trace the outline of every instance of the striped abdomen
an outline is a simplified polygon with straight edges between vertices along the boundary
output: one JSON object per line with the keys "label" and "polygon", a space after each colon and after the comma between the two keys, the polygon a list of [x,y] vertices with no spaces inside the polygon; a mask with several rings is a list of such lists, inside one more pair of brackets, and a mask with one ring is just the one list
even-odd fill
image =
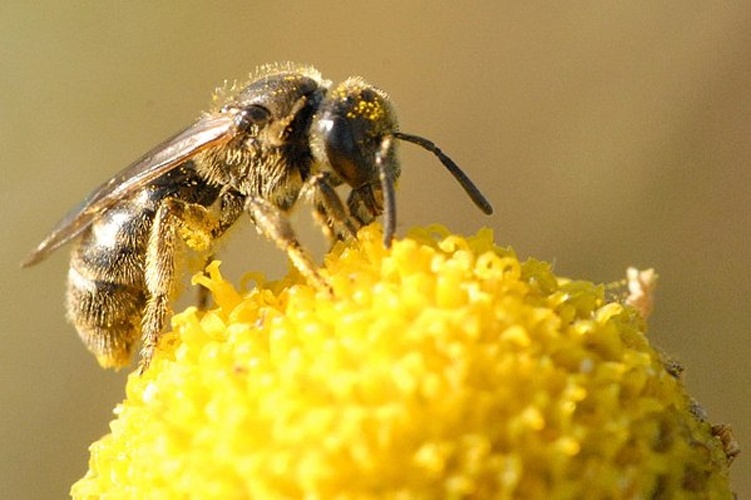
{"label": "striped abdomen", "polygon": [[144,281],[145,248],[154,213],[132,199],[118,204],[101,215],[82,235],[72,254],[68,278],[67,301],[67,315],[87,347],[104,367],[120,367],[129,364],[132,349],[140,338],[142,316],[146,300],[146,289]]}

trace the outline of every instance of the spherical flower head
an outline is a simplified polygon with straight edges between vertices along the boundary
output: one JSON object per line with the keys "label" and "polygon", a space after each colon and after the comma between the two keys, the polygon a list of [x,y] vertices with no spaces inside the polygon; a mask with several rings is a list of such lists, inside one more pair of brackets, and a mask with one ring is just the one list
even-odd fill
{"label": "spherical flower head", "polygon": [[465,239],[436,226],[415,231],[386,250],[378,226],[364,227],[355,245],[336,244],[321,270],[334,292],[311,288],[294,272],[276,284],[251,276],[258,286],[242,294],[222,278],[217,261],[194,280],[212,291],[216,307],[203,313],[192,307],[172,318],[172,331],[163,336],[149,370],[129,376],[126,399],[117,409],[110,433],[92,445],[89,472],[71,488],[74,498],[532,498],[731,498],[727,475],[729,460],[722,443],[688,397],[675,369],[647,343],[644,318],[623,300],[606,301],[604,287],[555,277],[549,265],[532,259],[520,264],[512,250],[496,247],[490,229]]}

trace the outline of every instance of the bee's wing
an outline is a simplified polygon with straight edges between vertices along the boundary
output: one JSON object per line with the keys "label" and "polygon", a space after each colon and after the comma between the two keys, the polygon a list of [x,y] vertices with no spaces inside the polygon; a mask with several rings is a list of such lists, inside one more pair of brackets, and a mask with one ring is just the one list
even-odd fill
{"label": "bee's wing", "polygon": [[111,178],[95,190],[80,204],[65,216],[20,265],[25,267],[38,263],[58,248],[81,233],[100,214],[120,199],[130,194],[209,147],[225,143],[235,136],[237,129],[237,120],[230,114],[205,115],[195,123],[153,149]]}

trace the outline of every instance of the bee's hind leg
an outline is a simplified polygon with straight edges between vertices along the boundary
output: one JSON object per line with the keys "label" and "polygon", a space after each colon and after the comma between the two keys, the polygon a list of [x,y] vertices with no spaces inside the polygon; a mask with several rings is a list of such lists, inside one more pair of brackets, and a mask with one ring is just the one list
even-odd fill
{"label": "bee's hind leg", "polygon": [[142,321],[142,340],[140,371],[142,373],[148,368],[170,311],[170,300],[175,288],[175,256],[184,239],[191,247],[198,247],[204,242],[210,242],[218,227],[219,223],[205,207],[175,198],[167,198],[160,205],[156,213],[150,232],[146,252],[144,273],[148,299]]}

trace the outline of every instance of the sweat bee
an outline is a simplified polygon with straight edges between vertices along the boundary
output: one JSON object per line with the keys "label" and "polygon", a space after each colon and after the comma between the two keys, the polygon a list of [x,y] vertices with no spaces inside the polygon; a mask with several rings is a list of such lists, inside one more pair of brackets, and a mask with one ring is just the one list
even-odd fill
{"label": "sweat bee", "polygon": [[[121,367],[130,363],[131,351],[141,337],[141,370],[148,366],[166,321],[175,289],[179,251],[186,247],[207,253],[213,243],[246,212],[258,231],[285,251],[298,270],[314,285],[327,287],[311,258],[296,237],[286,215],[301,197],[311,202],[315,219],[330,242],[353,239],[358,229],[384,214],[384,245],[389,246],[395,232],[396,214],[394,187],[400,173],[395,141],[412,142],[435,154],[483,212],[492,213],[491,205],[459,167],[428,139],[399,132],[395,112],[386,93],[355,76],[334,87],[312,67],[288,64],[263,66],[247,84],[216,91],[214,109],[201,115],[192,125],[163,142],[94,190],[82,203],[65,216],[22,263],[24,267],[37,264],[70,240],[77,239],[71,258],[67,287],[67,316],[102,367]],[[351,188],[345,204],[334,188],[345,184]]]}

